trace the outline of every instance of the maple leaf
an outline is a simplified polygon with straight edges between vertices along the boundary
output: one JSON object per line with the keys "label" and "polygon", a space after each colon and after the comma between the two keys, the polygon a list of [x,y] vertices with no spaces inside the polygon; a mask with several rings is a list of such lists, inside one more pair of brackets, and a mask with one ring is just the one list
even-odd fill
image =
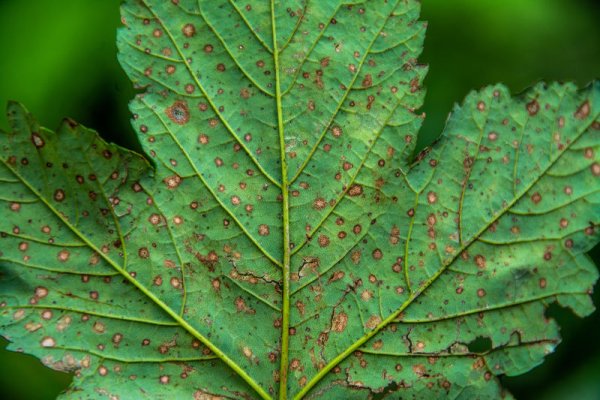
{"label": "maple leaf", "polygon": [[585,254],[598,240],[600,171],[600,83],[579,91],[571,84],[539,84],[516,98],[501,84],[473,92],[453,112],[440,139],[415,159],[412,155],[423,116],[414,113],[422,104],[425,68],[417,63],[425,33],[417,1],[370,0],[352,5],[336,1],[309,4],[300,2],[171,1],[127,0],[122,9],[124,27],[118,32],[119,60],[134,83],[144,91],[132,101],[133,123],[148,159],[103,141],[94,133],[67,119],[56,133],[41,128],[22,106],[12,102],[7,110],[12,131],[0,135],[0,177],[4,217],[0,221],[0,324],[11,349],[32,353],[53,369],[75,372],[76,379],[64,397],[159,398],[370,398],[395,393],[403,397],[503,397],[497,376],[522,374],[540,363],[559,343],[558,326],[545,317],[546,306],[555,301],[583,316],[594,310],[589,295],[599,273]]}

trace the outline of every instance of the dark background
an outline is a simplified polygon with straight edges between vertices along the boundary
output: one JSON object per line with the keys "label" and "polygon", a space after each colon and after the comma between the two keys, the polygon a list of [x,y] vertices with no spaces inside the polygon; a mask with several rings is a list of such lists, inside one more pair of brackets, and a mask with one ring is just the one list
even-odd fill
{"label": "dark background", "polygon": [[[503,81],[516,94],[539,80],[575,81],[581,87],[600,75],[600,3],[592,0],[424,0],[422,18],[430,22],[422,62],[429,64],[430,70],[426,83],[428,93],[424,110],[428,115],[419,142],[422,147],[439,135],[453,103],[462,100],[469,90]],[[129,125],[127,103],[133,95],[133,89],[116,61],[115,30],[119,23],[118,0],[0,0],[0,108],[11,98],[24,103],[45,126],[55,128],[65,115],[99,131],[106,138],[130,148],[140,149]],[[505,384],[518,399],[600,399],[600,312],[581,320],[554,306],[548,314],[558,319],[562,326],[563,342],[542,366],[523,376],[505,379]],[[11,400],[53,399],[69,384],[70,376],[43,367],[35,358],[0,350],[0,398]],[[600,261],[600,248],[596,247],[592,255],[596,261]],[[3,114],[0,118],[0,128],[8,128]],[[600,304],[600,289],[593,297],[596,305]],[[0,349],[7,342],[0,341]]]}

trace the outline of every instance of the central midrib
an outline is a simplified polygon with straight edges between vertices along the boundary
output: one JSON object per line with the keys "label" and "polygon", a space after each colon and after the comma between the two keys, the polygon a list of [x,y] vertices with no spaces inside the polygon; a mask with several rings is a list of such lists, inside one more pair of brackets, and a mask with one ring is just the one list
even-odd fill
{"label": "central midrib", "polygon": [[279,381],[279,400],[287,400],[287,389],[289,346],[290,288],[290,262],[291,254],[290,250],[289,225],[289,208],[288,185],[289,187],[287,164],[285,149],[285,143],[284,128],[282,110],[282,101],[280,78],[279,55],[279,51],[277,43],[277,30],[275,20],[275,7],[274,0],[271,0],[271,18],[273,49],[273,56],[275,75],[277,125],[278,129],[280,148],[281,172],[282,208],[282,248],[283,252],[282,269],[282,312],[281,335],[281,347]]}

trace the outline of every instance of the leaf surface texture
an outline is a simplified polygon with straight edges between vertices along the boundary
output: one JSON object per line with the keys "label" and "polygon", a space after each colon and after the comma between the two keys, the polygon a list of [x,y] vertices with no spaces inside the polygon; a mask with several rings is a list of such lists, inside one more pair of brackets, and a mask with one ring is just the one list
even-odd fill
{"label": "leaf surface texture", "polygon": [[546,306],[555,301],[584,317],[594,310],[589,295],[599,273],[585,253],[597,243],[600,218],[600,84],[580,90],[569,84],[539,84],[515,98],[501,84],[470,93],[452,112],[440,140],[414,158],[426,68],[417,63],[425,33],[417,1],[305,2],[172,1],[126,0],[122,7],[123,26],[118,35],[119,59],[140,93],[130,104],[134,126],[148,159],[103,141],[93,132],[67,119],[55,133],[42,128],[20,104],[8,105],[11,131],[0,135],[0,205],[6,218],[0,219],[0,301],[2,334],[12,342],[11,349],[33,354],[54,369],[76,372],[76,379],[64,398],[188,398],[192,399],[309,398],[380,398],[387,395],[415,398],[475,396],[494,398],[504,395],[497,376],[522,374],[542,362],[560,341],[556,322],[545,317]]}

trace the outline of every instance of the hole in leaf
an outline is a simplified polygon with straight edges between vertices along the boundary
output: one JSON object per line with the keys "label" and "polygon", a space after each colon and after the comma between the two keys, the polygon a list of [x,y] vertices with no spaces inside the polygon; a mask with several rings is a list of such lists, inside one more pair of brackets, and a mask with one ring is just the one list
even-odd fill
{"label": "hole in leaf", "polygon": [[470,353],[484,353],[488,352],[492,350],[492,340],[488,337],[477,337],[476,339],[467,344]]}

